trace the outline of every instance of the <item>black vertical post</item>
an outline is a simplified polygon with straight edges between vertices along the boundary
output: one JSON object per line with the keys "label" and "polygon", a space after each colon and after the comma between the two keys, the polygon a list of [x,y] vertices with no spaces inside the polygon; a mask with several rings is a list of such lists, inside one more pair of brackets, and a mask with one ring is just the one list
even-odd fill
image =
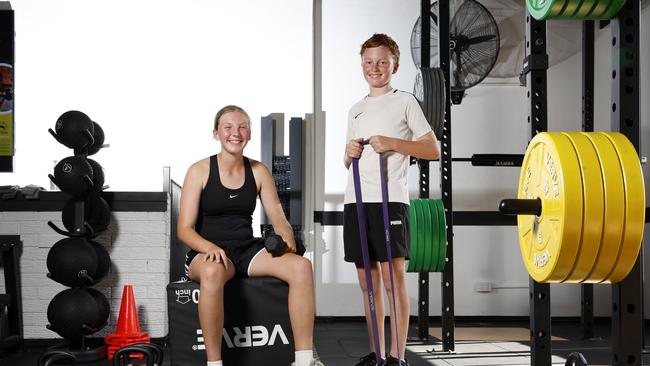
{"label": "black vertical post", "polygon": [[22,301],[20,279],[18,251],[21,244],[20,235],[0,235],[0,252],[2,256],[2,261],[4,272],[5,291],[9,296],[9,303],[7,307],[7,313],[8,325],[7,323],[8,336],[18,336],[17,342],[22,343],[23,332],[22,311]]}
{"label": "black vertical post", "polygon": [[304,121],[302,118],[294,117],[289,120],[289,140],[290,166],[291,172],[289,186],[290,186],[289,205],[289,221],[292,226],[295,238],[302,241],[303,211],[302,197],[303,191],[302,187],[303,177],[303,173],[302,169],[303,163],[303,129]]}
{"label": "black vertical post", "polygon": [[[424,340],[428,339],[429,331],[429,273],[422,273],[418,273],[418,335],[419,339]],[[425,68],[430,66],[430,41],[431,19],[431,6],[429,0],[421,0],[421,67]],[[429,199],[429,161],[418,160],[418,165],[420,173],[419,178],[419,197]]]}
{"label": "black vertical post", "polygon": [[[593,118],[594,76],[594,21],[583,21],[582,30],[582,88],[583,92],[582,97],[582,131],[589,132],[594,132]],[[593,295],[594,291],[593,284],[581,284],[581,322],[583,333],[583,338],[588,339],[594,337]]]}
{"label": "black vertical post", "polygon": [[453,252],[452,172],[451,119],[450,55],[449,41],[450,37],[450,9],[448,1],[438,1],[439,11],[438,25],[439,33],[439,55],[440,66],[445,76],[445,115],[443,129],[443,134],[439,138],[441,146],[440,167],[442,201],[445,208],[447,239],[446,265],[441,277],[441,291],[442,299],[441,303],[443,347],[443,351],[455,351],[454,291]]}
{"label": "black vertical post", "polygon": [[[548,127],[547,118],[547,80],[548,58],[546,47],[546,22],[534,19],[526,10],[526,56],[524,60],[524,71],[526,79],[528,106],[528,123],[530,124],[531,138],[540,132],[547,131]],[[541,284],[529,278],[529,290],[531,345],[531,364],[538,366],[551,365],[551,357],[552,353],[551,338],[550,284]]]}
{"label": "black vertical post", "polygon": [[[640,148],[640,104],[639,93],[640,85],[639,81],[640,25],[640,1],[635,0],[626,2],[619,14],[611,20],[612,70],[611,75],[612,81],[611,122],[612,130],[621,132],[630,140],[638,152]],[[643,327],[642,310],[642,279],[643,267],[641,259],[643,248],[631,272],[622,282],[612,286],[612,343],[613,365],[642,365],[641,355]]]}
{"label": "black vertical post", "polygon": [[[265,137],[261,139],[261,149],[260,153],[261,157],[261,162],[273,173],[273,157],[276,156],[275,135],[276,129],[275,122],[272,115],[261,117],[260,137],[261,136]],[[269,221],[264,210],[261,210],[260,216],[260,220],[262,228],[262,236],[265,232],[264,227],[269,224]]]}

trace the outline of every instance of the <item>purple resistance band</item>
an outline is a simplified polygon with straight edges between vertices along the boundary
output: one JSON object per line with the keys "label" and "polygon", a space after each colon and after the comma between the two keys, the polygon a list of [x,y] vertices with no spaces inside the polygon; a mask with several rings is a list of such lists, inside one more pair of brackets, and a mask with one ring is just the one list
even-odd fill
{"label": "purple resistance band", "polygon": [[[365,213],[362,196],[361,189],[358,159],[352,159],[353,171],[353,177],[355,190],[357,214],[366,282],[368,290],[368,299],[371,317],[374,340],[376,362],[378,366],[383,364],[380,353],[378,326],[374,301],[374,291],[370,269],[370,262],[368,250],[368,246],[367,233],[365,221]],[[384,227],[386,249],[388,260],[393,308],[393,314],[397,344],[397,357],[401,365],[399,336],[398,331],[398,321],[396,311],[396,306],[392,259],[388,205],[388,196],[385,161],[383,154],[379,154],[380,174],[382,197],[382,204]],[[363,140],[362,145],[368,144],[368,140]]]}

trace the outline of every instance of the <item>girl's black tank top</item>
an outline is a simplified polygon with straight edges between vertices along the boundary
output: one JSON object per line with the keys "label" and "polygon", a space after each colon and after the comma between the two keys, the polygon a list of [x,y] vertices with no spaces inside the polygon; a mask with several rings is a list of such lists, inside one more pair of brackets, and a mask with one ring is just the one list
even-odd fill
{"label": "girl's black tank top", "polygon": [[201,194],[199,212],[195,229],[202,237],[219,245],[224,241],[249,239],[253,237],[252,222],[252,215],[256,207],[257,193],[257,188],[250,162],[247,157],[243,157],[245,176],[244,184],[236,189],[225,188],[220,180],[217,156],[213,154],[210,158],[210,170],[207,183]]}

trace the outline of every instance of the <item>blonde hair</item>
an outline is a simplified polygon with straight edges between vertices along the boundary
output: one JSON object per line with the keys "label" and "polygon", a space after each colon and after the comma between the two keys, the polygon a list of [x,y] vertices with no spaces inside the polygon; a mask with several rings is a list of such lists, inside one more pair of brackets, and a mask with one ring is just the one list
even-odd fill
{"label": "blonde hair", "polygon": [[234,105],[226,105],[218,111],[215,117],[214,124],[214,129],[217,130],[218,128],[220,119],[224,114],[232,112],[238,112],[244,114],[249,123],[250,123],[250,118],[247,112],[242,108],[238,106]]}

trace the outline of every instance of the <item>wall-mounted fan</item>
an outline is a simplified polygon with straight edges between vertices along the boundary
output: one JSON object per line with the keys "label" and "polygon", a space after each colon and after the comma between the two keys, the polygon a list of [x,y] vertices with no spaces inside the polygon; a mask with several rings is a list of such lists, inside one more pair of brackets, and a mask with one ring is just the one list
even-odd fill
{"label": "wall-mounted fan", "polygon": [[[450,10],[452,14],[449,27],[450,35],[450,52],[452,101],[457,104],[461,101],[465,90],[481,82],[490,72],[498,57],[500,41],[499,31],[496,22],[488,10],[476,0],[450,0]],[[439,66],[438,53],[438,4],[436,0],[430,7],[431,26],[430,33],[430,66]],[[414,26],[411,37],[411,52],[415,65],[420,68],[421,52],[421,21],[419,17]]]}

